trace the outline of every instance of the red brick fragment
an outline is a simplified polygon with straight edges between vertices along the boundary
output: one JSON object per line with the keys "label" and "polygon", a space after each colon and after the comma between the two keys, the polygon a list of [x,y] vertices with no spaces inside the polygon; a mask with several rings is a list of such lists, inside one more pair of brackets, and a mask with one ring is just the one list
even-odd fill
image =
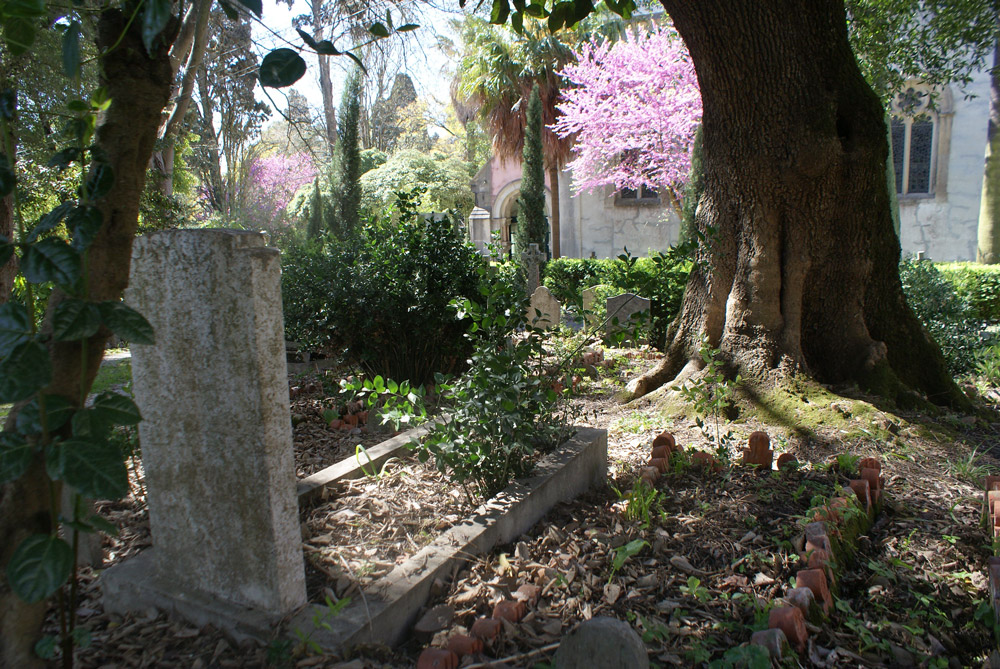
{"label": "red brick fragment", "polygon": [[476,621],[470,630],[471,635],[486,642],[490,642],[498,636],[501,628],[501,621],[494,618],[481,618]]}
{"label": "red brick fragment", "polygon": [[669,452],[677,450],[676,442],[674,436],[670,432],[665,430],[658,435],[653,441],[652,446],[654,449],[659,446],[666,446]]}
{"label": "red brick fragment", "polygon": [[768,627],[772,629],[779,629],[783,631],[789,643],[800,652],[805,649],[808,637],[803,614],[801,610],[793,606],[782,606],[771,609],[768,620]]}
{"label": "red brick fragment", "polygon": [[702,467],[715,470],[719,467],[713,455],[701,451],[691,452],[690,459],[693,466]]}
{"label": "red brick fragment", "polygon": [[764,432],[760,431],[754,431],[749,438],[749,448],[744,450],[744,460],[746,464],[758,465],[770,469],[772,465],[774,452],[770,447],[770,443],[768,435]]}
{"label": "red brick fragment", "polygon": [[860,460],[858,464],[859,470],[868,468],[875,469],[881,475],[881,464],[878,458],[872,457],[867,457]]}
{"label": "red brick fragment", "polygon": [[448,641],[447,650],[451,651],[461,658],[467,655],[474,655],[483,651],[484,646],[482,640],[477,638],[462,634],[453,634]]}
{"label": "red brick fragment", "polygon": [[458,656],[453,651],[437,648],[426,648],[418,658],[417,669],[457,669],[459,662]]}
{"label": "red brick fragment", "polygon": [[796,573],[796,587],[807,587],[813,591],[817,601],[823,608],[824,612],[829,613],[833,604],[832,597],[830,593],[826,574],[823,569],[813,568],[800,570]]}
{"label": "red brick fragment", "polygon": [[517,623],[525,614],[525,607],[523,602],[510,600],[504,600],[497,603],[494,607],[492,617],[499,620],[506,620],[512,623]]}
{"label": "red brick fragment", "polygon": [[862,508],[866,511],[870,513],[872,504],[870,490],[870,485],[868,481],[864,479],[854,479],[849,482],[849,486],[856,495]]}
{"label": "red brick fragment", "polygon": [[782,471],[792,469],[799,464],[796,456],[791,453],[786,452],[778,456],[777,461],[777,468]]}
{"label": "red brick fragment", "polygon": [[871,468],[862,468],[860,471],[860,478],[869,482],[870,490],[873,492],[881,490],[881,480],[877,469]]}
{"label": "red brick fragment", "polygon": [[651,454],[651,459],[669,458],[671,451],[668,447],[664,445],[660,445],[653,448]]}
{"label": "red brick fragment", "polygon": [[642,468],[639,478],[651,487],[655,487],[656,482],[659,478],[660,474],[659,470],[655,467],[650,466]]}
{"label": "red brick fragment", "polygon": [[659,473],[666,473],[669,468],[669,461],[665,458],[654,458],[649,461],[649,467],[655,467]]}

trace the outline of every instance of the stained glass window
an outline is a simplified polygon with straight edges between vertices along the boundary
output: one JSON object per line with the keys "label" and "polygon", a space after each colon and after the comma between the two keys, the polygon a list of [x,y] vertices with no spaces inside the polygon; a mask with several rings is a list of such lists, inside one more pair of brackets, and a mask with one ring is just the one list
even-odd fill
{"label": "stained glass window", "polygon": [[921,118],[912,120],[910,129],[908,193],[930,193],[930,185],[932,150],[934,123],[928,118]]}

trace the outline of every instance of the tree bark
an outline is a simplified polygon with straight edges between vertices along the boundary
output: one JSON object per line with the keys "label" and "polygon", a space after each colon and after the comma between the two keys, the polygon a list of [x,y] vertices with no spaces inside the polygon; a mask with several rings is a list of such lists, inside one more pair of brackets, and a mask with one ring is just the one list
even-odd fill
{"label": "tree bark", "polygon": [[[9,241],[14,241],[15,223],[14,198],[12,193],[0,199],[0,236]],[[17,254],[11,256],[7,262],[0,266],[0,305],[4,304],[10,297],[18,265]],[[6,136],[0,136],[0,154],[6,154],[9,146],[10,155],[6,155],[10,166],[16,170],[17,158],[17,140],[12,128],[8,125]],[[0,76],[0,91],[12,89],[16,100],[19,91],[12,87],[14,83],[8,72],[2,72]]]}
{"label": "tree bark", "polygon": [[988,132],[988,140],[985,154],[983,183],[981,197],[981,206],[978,224],[977,262],[991,264],[1000,263],[1000,76],[997,68],[1000,68],[1000,39],[997,40],[994,52],[994,64],[990,77],[991,81]]}
{"label": "tree bark", "polygon": [[561,257],[560,236],[560,214],[559,191],[559,169],[556,165],[549,168],[549,176],[551,191],[551,214],[550,218],[552,235],[551,251],[553,260]]}
{"label": "tree bark", "polygon": [[[104,10],[98,22],[97,51],[104,53],[101,80],[113,100],[97,133],[96,144],[103,150],[115,173],[115,185],[106,197],[96,203],[104,216],[104,225],[89,251],[88,271],[89,297],[93,300],[119,300],[128,280],[132,243],[137,225],[139,203],[162,112],[169,99],[172,77],[166,45],[151,57],[146,52],[141,39],[141,22],[131,22],[118,10]],[[39,663],[33,652],[47,603],[28,605],[13,595],[4,576],[11,555],[24,537],[36,532],[49,532],[51,524],[49,486],[43,465],[39,463],[17,481],[0,487],[0,667],[30,667]],[[82,347],[80,342],[52,343],[53,381],[45,392],[58,394],[78,403],[84,384],[89,388],[99,368],[108,331],[104,327]],[[55,290],[49,301],[46,321],[65,295]],[[110,48],[129,26],[118,48]],[[176,22],[164,32],[176,32]],[[81,380],[81,364],[87,372]],[[171,34],[163,40],[169,45]]]}
{"label": "tree bark", "polygon": [[[196,0],[189,10],[179,38],[191,34],[184,72],[180,85],[175,89],[173,107],[160,135],[162,145],[160,151],[154,154],[152,163],[159,173],[158,189],[164,195],[169,196],[173,194],[173,177],[177,137],[189,108],[196,80],[207,45],[207,28],[211,12],[212,2],[208,0]],[[177,73],[174,59],[178,57],[175,47],[171,52],[171,64],[174,77]]]}
{"label": "tree bark", "polygon": [[633,396],[640,396],[677,377],[683,378],[700,368],[699,343],[702,333],[745,378],[770,386],[799,373],[827,383],[858,383],[868,390],[908,400],[907,388],[919,391],[936,403],[967,403],[946,371],[942,355],[906,303],[898,276],[899,242],[893,230],[885,170],[888,148],[881,104],[860,73],[847,39],[843,0],[661,0],[693,57],[703,97],[705,189],[699,203],[695,226],[712,241],[700,248],[678,317],[668,331],[665,359],[653,370],[628,385]]}
{"label": "tree bark", "polygon": [[[333,156],[338,136],[337,131],[336,108],[333,92],[332,81],[330,69],[330,56],[320,55],[317,58],[323,107],[325,134],[327,142],[328,155]],[[312,0],[311,5],[313,24],[313,38],[318,42],[324,39],[324,31],[322,11],[323,0]]]}

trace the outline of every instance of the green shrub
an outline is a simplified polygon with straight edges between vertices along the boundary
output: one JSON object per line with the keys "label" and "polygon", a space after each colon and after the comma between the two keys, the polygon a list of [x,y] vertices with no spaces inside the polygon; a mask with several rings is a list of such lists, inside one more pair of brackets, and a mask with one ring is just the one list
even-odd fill
{"label": "green shrub", "polygon": [[312,349],[342,357],[367,373],[421,384],[431,380],[436,371],[453,372],[462,367],[472,347],[463,336],[466,328],[449,305],[452,298],[479,297],[479,269],[484,261],[450,220],[426,221],[416,216],[413,197],[401,196],[399,207],[400,224],[368,226],[357,239],[332,240],[323,245],[310,245],[296,249],[284,256],[282,283],[286,336]]}
{"label": "green shrub", "polygon": [[986,323],[978,318],[976,312],[965,298],[959,295],[954,286],[932,262],[904,258],[900,263],[900,276],[908,302],[941,348],[952,374],[956,376],[975,372],[979,353],[983,348],[990,345],[997,337],[986,330]]}
{"label": "green shrub", "polygon": [[629,256],[627,252],[615,259],[575,259],[561,258],[545,264],[543,284],[564,304],[582,305],[582,290],[595,285],[606,284],[616,288],[618,293],[631,292],[651,300],[651,327],[650,340],[653,346],[664,347],[667,328],[680,309],[684,290],[691,267],[691,261],[671,247],[666,253],[654,252],[647,258],[636,258]]}
{"label": "green shrub", "polygon": [[986,265],[968,262],[960,263],[940,263],[934,264],[942,275],[952,283],[958,295],[966,300],[976,313],[977,318],[1000,324],[1000,265]]}

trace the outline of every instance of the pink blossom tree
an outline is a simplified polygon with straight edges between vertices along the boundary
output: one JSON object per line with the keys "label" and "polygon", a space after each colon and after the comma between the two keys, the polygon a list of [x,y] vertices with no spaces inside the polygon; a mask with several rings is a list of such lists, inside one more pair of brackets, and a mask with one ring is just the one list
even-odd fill
{"label": "pink blossom tree", "polygon": [[241,205],[243,223],[247,228],[264,230],[274,237],[283,237],[288,231],[289,221],[285,214],[285,210],[295,193],[303,186],[313,181],[317,173],[311,157],[304,151],[290,156],[279,154],[255,157],[250,162],[241,187]]}
{"label": "pink blossom tree", "polygon": [[574,187],[579,193],[607,185],[638,190],[643,186],[665,190],[675,201],[688,177],[694,136],[702,115],[701,97],[693,64],[683,42],[671,26],[655,27],[648,32],[631,31],[619,42],[585,43],[576,51],[577,63],[564,68],[561,74],[569,84],[563,92],[564,101],[559,106],[562,115],[551,128],[561,137],[577,135],[576,158],[569,163],[574,175]]}

